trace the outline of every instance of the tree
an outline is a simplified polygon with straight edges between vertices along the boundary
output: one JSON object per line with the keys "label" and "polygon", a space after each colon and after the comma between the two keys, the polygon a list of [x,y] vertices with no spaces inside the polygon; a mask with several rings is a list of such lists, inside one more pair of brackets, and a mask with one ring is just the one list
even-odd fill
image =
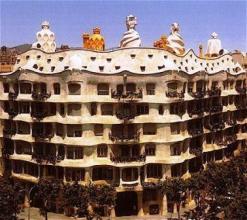
{"label": "tree", "polygon": [[37,185],[36,190],[34,196],[34,198],[39,199],[41,202],[39,207],[40,211],[40,214],[44,216],[46,220],[48,219],[47,213],[50,208],[51,208],[52,204],[56,203],[56,200],[58,197],[63,185],[61,181],[56,179],[40,179]]}
{"label": "tree", "polygon": [[11,179],[4,177],[0,177],[0,219],[7,220],[13,219],[17,219],[16,216],[20,211],[20,204],[23,204],[24,200],[25,192],[24,187],[19,183],[14,183]]}
{"label": "tree", "polygon": [[163,183],[161,187],[161,190],[163,194],[166,194],[168,199],[176,204],[178,213],[178,217],[180,220],[180,207],[181,203],[185,200],[186,184],[186,183],[183,179],[179,178],[167,178]]}

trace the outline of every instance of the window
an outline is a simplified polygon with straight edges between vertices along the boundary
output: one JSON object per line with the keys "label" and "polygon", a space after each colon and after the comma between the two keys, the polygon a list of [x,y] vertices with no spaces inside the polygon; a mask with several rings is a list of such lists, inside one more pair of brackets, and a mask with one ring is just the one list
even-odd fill
{"label": "window", "polygon": [[62,137],[64,134],[64,125],[62,124],[58,124],[57,122],[56,127],[56,135]]}
{"label": "window", "polygon": [[136,84],[134,83],[127,83],[126,86],[126,92],[128,93],[131,92],[129,93],[134,92],[136,91]]}
{"label": "window", "polygon": [[67,159],[83,159],[83,148],[81,147],[69,147],[71,146],[67,147]]}
{"label": "window", "polygon": [[81,85],[79,84],[74,83],[70,83],[68,86],[69,91],[69,95],[80,95],[81,93]]}
{"label": "window", "polygon": [[59,95],[60,93],[60,84],[58,83],[54,83],[53,86],[54,91],[54,95]]}
{"label": "window", "polygon": [[68,138],[69,137],[81,137],[82,135],[82,129],[81,125],[67,125]]}
{"label": "window", "polygon": [[149,83],[146,85],[147,95],[155,95],[155,84],[153,83]]}
{"label": "window", "polygon": [[124,168],[122,171],[122,177],[123,181],[134,181],[138,179],[138,169],[136,168]]}
{"label": "window", "polygon": [[98,95],[109,95],[109,84],[103,83],[99,84],[98,83],[97,89]]}
{"label": "window", "polygon": [[81,105],[79,104],[68,104],[68,115],[73,116],[81,116]]}
{"label": "window", "polygon": [[20,121],[18,123],[18,132],[16,133],[21,134],[30,134],[30,127],[29,123]]}
{"label": "window", "polygon": [[162,166],[159,164],[148,164],[147,167],[147,178],[162,178]]}
{"label": "window", "polygon": [[5,93],[9,93],[9,84],[7,83],[3,83],[4,94]]}
{"label": "window", "polygon": [[193,91],[193,86],[194,82],[188,82],[188,93],[192,93]]}
{"label": "window", "polygon": [[179,123],[173,123],[170,125],[171,133],[172,134],[179,134],[180,132],[180,128]]}
{"label": "window", "polygon": [[110,168],[106,167],[94,167],[93,170],[93,176],[92,174],[93,178],[92,176],[93,181],[100,180],[112,180],[113,178],[113,169],[109,167]]}
{"label": "window", "polygon": [[80,168],[65,168],[66,172],[65,170],[66,181],[83,181],[85,176],[85,170]]}
{"label": "window", "polygon": [[158,112],[159,110],[159,115],[163,115],[164,113],[164,106],[163,105],[159,105]]}
{"label": "window", "polygon": [[22,161],[15,161],[14,159],[13,164],[13,172],[16,173],[22,173],[22,169],[23,163]]}
{"label": "window", "polygon": [[91,103],[91,105],[90,112],[92,116],[95,115],[96,115],[97,111],[97,103]]}
{"label": "window", "polygon": [[30,112],[30,107],[28,102],[20,102],[20,113],[22,114],[26,114]]}
{"label": "window", "polygon": [[97,147],[97,157],[107,157],[108,152],[108,148],[107,145],[100,145],[98,146]]}
{"label": "window", "polygon": [[138,104],[137,107],[137,115],[148,114],[149,114],[149,105],[147,104]]}
{"label": "window", "polygon": [[95,124],[94,127],[94,132],[95,136],[102,136],[103,134],[103,125],[101,124]]}
{"label": "window", "polygon": [[171,156],[180,155],[181,153],[180,144],[178,143],[174,143],[176,144],[172,144],[170,147],[170,150]]}
{"label": "window", "polygon": [[156,124],[143,124],[143,134],[146,135],[155,135],[156,133],[157,127],[156,129]]}
{"label": "window", "polygon": [[32,151],[31,144],[27,142],[21,141],[17,141],[16,144],[16,153],[19,154],[26,154],[31,155],[32,153]]}
{"label": "window", "polygon": [[31,94],[31,87],[32,87],[30,83],[20,83],[20,93],[23,94]]}
{"label": "window", "polygon": [[155,156],[156,147],[155,144],[151,143],[147,144],[145,146],[145,154],[148,156]]}
{"label": "window", "polygon": [[111,104],[103,104],[102,103],[101,108],[102,115],[113,115],[113,105]]}
{"label": "window", "polygon": [[176,82],[171,82],[167,84],[168,90],[168,92],[173,92],[177,91],[177,86],[178,86]]}

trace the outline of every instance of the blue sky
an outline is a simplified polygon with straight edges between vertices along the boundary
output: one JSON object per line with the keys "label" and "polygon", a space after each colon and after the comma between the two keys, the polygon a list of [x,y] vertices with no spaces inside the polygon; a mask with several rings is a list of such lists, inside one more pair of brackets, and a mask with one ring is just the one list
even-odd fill
{"label": "blue sky", "polygon": [[158,39],[163,34],[169,35],[170,29],[170,23],[177,22],[180,24],[181,34],[185,42],[186,49],[192,48],[198,52],[198,44],[202,43],[206,48],[206,44],[212,32],[217,32],[222,42],[223,48],[230,50],[239,49],[245,52],[247,47],[246,20],[247,0],[237,1],[225,1],[221,0],[215,1],[205,1],[201,0],[193,1],[129,1],[125,0],[105,1],[94,0],[88,1],[54,1],[26,1],[0,0],[1,4],[0,37],[1,45],[6,45],[10,47],[24,43],[33,43],[35,40],[35,33],[40,30],[40,25],[43,20],[48,20],[51,26],[51,30],[55,32],[57,45],[66,44],[75,47],[80,47],[82,43],[81,34],[85,32],[89,32],[94,26],[100,26],[106,41],[106,47],[109,48],[118,46],[123,33],[126,29],[125,24],[125,17],[130,14],[137,16],[138,22],[137,30],[141,37],[143,46],[152,46],[154,40]]}

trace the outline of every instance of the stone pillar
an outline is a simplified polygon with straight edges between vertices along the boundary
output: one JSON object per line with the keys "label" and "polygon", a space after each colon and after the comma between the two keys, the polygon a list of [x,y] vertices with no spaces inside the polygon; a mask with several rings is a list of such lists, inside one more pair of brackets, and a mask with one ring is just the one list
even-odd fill
{"label": "stone pillar", "polygon": [[64,159],[67,159],[67,147],[68,146],[64,145],[64,152],[65,156],[64,154]]}
{"label": "stone pillar", "polygon": [[152,116],[157,116],[159,114],[158,109],[158,104],[154,103],[155,104],[151,103],[149,105],[150,110],[149,111],[149,115]]}
{"label": "stone pillar", "polygon": [[88,184],[89,184],[91,180],[91,175],[92,177],[91,172],[92,174],[92,169],[90,167],[86,167],[85,170],[85,177],[84,181]]}
{"label": "stone pillar", "polygon": [[120,174],[120,183],[119,185],[121,188],[122,184],[122,167],[119,168]]}
{"label": "stone pillar", "polygon": [[137,192],[137,196],[138,206],[138,216],[143,216],[144,215],[143,210],[143,192],[141,191],[139,192]]}
{"label": "stone pillar", "polygon": [[166,116],[170,114],[170,107],[169,109],[170,105],[169,104],[165,104],[164,106],[163,104],[164,112],[165,117]]}
{"label": "stone pillar", "polygon": [[141,167],[137,167],[138,171],[138,185],[141,185]]}
{"label": "stone pillar", "polygon": [[196,82],[193,82],[193,85],[192,92],[196,92]]}
{"label": "stone pillar", "polygon": [[66,103],[64,103],[64,112],[65,118],[68,114],[68,104]]}
{"label": "stone pillar", "polygon": [[162,215],[166,215],[168,210],[167,209],[167,198],[166,194],[164,194],[162,200]]}
{"label": "stone pillar", "polygon": [[13,143],[14,147],[14,156],[16,153],[16,141],[14,139]]}
{"label": "stone pillar", "polygon": [[90,110],[91,106],[90,103],[83,103],[81,109],[82,107],[82,115],[85,116],[90,116],[91,114]]}
{"label": "stone pillar", "polygon": [[65,184],[66,180],[66,168],[64,166],[63,170],[64,168],[63,177],[63,181]]}
{"label": "stone pillar", "polygon": [[109,134],[111,131],[111,126],[113,125],[104,124],[103,136],[104,140],[109,140]]}
{"label": "stone pillar", "polygon": [[99,103],[97,103],[97,107],[96,114],[97,116],[102,114],[101,109],[101,104]]}

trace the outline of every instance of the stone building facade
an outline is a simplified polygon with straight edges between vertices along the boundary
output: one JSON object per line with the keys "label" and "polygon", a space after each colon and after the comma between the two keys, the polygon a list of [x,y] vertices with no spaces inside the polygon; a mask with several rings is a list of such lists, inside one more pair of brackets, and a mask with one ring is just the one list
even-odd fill
{"label": "stone building facade", "polygon": [[227,160],[247,145],[247,120],[246,71],[227,54],[213,58],[200,58],[191,50],[180,56],[162,49],[142,47],[138,48],[122,48],[106,51],[92,51],[81,49],[73,49],[49,53],[34,48],[18,56],[13,72],[0,75],[0,144],[5,170],[10,170],[13,178],[36,184],[41,177],[55,177],[67,183],[78,180],[81,184],[111,184],[117,188],[117,203],[115,210],[116,216],[129,215],[140,215],[165,214],[172,211],[173,204],[154,187],[157,182],[168,177],[180,177],[185,178],[205,167],[211,161],[222,161]]}

